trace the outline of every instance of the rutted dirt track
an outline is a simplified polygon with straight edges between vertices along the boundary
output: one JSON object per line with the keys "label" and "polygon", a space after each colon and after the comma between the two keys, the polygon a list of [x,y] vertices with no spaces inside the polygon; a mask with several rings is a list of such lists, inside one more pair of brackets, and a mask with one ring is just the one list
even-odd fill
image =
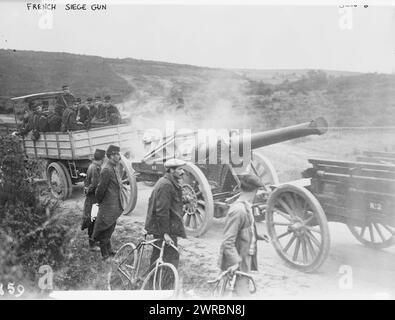
{"label": "rutted dirt track", "polygon": [[[395,247],[377,251],[365,247],[354,238],[344,224],[330,223],[331,246],[328,258],[317,272],[308,274],[291,269],[282,261],[270,243],[258,242],[258,253],[259,271],[253,274],[259,291],[252,298],[261,299],[274,299],[278,298],[293,299],[310,298],[314,299],[329,298],[395,298]],[[307,158],[315,157],[351,159],[359,149],[365,150],[371,142],[358,138],[359,144],[354,143],[355,139],[352,135],[346,139],[337,139],[335,135],[329,135],[324,140],[316,137],[298,143],[280,144],[262,150],[271,159],[279,173],[281,182],[299,178],[299,172],[308,167]],[[206,234],[200,238],[180,239],[181,255],[180,273],[182,280],[184,297],[207,298],[209,287],[205,282],[218,274],[217,262],[224,220],[216,219]],[[117,247],[128,241],[137,242],[136,230],[141,231],[145,218],[147,202],[152,189],[139,183],[139,196],[137,205],[133,213],[128,216],[121,216],[114,235],[114,242]],[[82,208],[83,199],[81,188],[76,187],[72,199],[65,202],[66,206]],[[388,146],[391,140],[392,135],[380,135],[381,139],[380,145],[376,145],[374,149],[381,150],[383,146]],[[98,289],[105,289],[105,279],[98,279],[99,275],[92,286]],[[105,277],[106,267],[103,268],[101,277]],[[344,269],[348,272],[349,278],[345,278]],[[264,230],[264,226],[260,224],[259,229]]]}

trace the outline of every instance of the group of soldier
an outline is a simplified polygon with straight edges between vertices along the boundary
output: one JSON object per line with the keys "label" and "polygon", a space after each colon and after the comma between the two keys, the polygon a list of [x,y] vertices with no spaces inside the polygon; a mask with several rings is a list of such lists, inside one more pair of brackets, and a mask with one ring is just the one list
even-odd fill
{"label": "group of soldier", "polygon": [[49,105],[47,110],[44,111],[42,103],[30,101],[28,105],[28,109],[21,115],[19,115],[21,121],[21,125],[18,131],[20,135],[24,136],[32,131],[32,138],[38,138],[40,132],[64,132],[77,130],[88,129],[93,126],[116,125],[122,123],[121,115],[118,109],[111,102],[111,97],[107,95],[102,103],[101,97],[96,95],[95,99],[88,97],[85,103],[81,103],[81,98],[76,98],[73,103],[68,104],[66,108],[62,103],[56,103],[56,105]]}
{"label": "group of soldier", "polygon": [[[88,228],[89,243],[92,251],[98,250],[97,242],[99,246],[104,261],[116,254],[111,245],[111,237],[119,217],[123,211],[121,198],[122,184],[120,172],[117,168],[121,158],[119,147],[110,145],[107,150],[96,150],[93,162],[88,169],[85,185],[86,195],[82,225],[82,230]],[[163,261],[173,264],[177,269],[179,264],[179,253],[172,247],[177,245],[177,237],[185,238],[186,234],[183,219],[183,209],[184,201],[182,191],[182,185],[185,162],[178,159],[169,159],[163,164],[167,172],[156,183],[149,199],[148,207],[145,225],[145,230],[161,243],[156,244],[160,248],[163,241],[167,243],[163,255]],[[241,193],[238,200],[231,205],[227,214],[219,257],[219,267],[223,270],[240,270],[247,273],[253,270],[257,270],[257,240],[261,239],[256,232],[255,221],[252,210],[252,203],[259,189],[264,187],[260,179],[254,174],[247,173],[239,176]],[[249,295],[249,287],[248,280],[244,278],[236,278],[235,293],[241,296]],[[159,256],[160,249],[154,248],[151,255],[150,264],[152,267]],[[96,220],[92,220],[91,211],[93,203],[98,203],[99,208]],[[108,159],[107,164],[101,169],[106,154]]]}

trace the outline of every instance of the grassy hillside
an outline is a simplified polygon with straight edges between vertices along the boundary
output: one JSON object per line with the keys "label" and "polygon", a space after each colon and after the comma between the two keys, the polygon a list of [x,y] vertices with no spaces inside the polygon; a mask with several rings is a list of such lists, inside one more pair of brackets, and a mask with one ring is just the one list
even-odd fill
{"label": "grassy hillside", "polygon": [[200,67],[189,65],[131,59],[113,59],[64,53],[0,50],[0,106],[6,107],[8,97],[43,91],[57,90],[64,84],[68,84],[75,94],[84,98],[96,94],[111,94],[123,109],[132,113],[135,125],[144,128],[148,126],[163,127],[164,120],[169,119],[175,120],[178,127],[250,128],[258,130],[288,125],[306,121],[317,116],[323,116],[327,118],[331,126],[395,126],[395,75],[365,74],[341,71],[293,70],[250,70],[244,69],[230,70]]}
{"label": "grassy hillside", "polygon": [[46,91],[53,91],[60,90],[63,84],[68,84],[74,93],[78,96],[85,98],[89,95],[102,94],[110,94],[118,101],[133,90],[125,80],[117,75],[103,58],[99,57],[87,56],[64,53],[56,53],[6,50],[0,50],[0,97],[10,97]]}

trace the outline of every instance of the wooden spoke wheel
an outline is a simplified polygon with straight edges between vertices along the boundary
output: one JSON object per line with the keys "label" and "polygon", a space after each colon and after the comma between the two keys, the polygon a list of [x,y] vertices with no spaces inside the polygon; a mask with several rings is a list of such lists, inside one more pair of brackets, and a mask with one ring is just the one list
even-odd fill
{"label": "wooden spoke wheel", "polygon": [[311,272],[319,268],[328,256],[330,244],[330,238],[327,220],[324,212],[320,204],[311,192],[304,188],[288,184],[284,184],[278,188],[270,195],[266,213],[266,217],[268,232],[275,249],[282,259],[289,265],[299,270],[306,272]]}
{"label": "wooden spoke wheel", "polygon": [[395,228],[389,225],[382,221],[375,221],[371,219],[358,223],[354,221],[348,221],[347,225],[349,229],[356,239],[366,246],[375,249],[381,249],[389,247],[395,243]]}
{"label": "wooden spoke wheel", "polygon": [[279,184],[279,179],[276,171],[274,167],[271,163],[269,159],[262,155],[255,152],[253,152],[250,164],[246,168],[247,171],[254,174],[258,176],[265,185],[274,185]]}
{"label": "wooden spoke wheel", "polygon": [[136,178],[134,174],[134,171],[129,160],[125,157],[121,155],[120,168],[120,174],[122,181],[122,186],[121,194],[122,204],[124,209],[123,214],[126,215],[132,212],[136,205],[138,191]]}
{"label": "wooden spoke wheel", "polygon": [[214,205],[213,198],[210,186],[203,172],[195,165],[191,163],[187,163],[187,165],[183,167],[185,173],[184,173],[182,189],[183,193],[183,219],[185,228],[188,235],[197,237],[203,235],[207,230],[211,221],[212,221],[214,212]]}
{"label": "wooden spoke wheel", "polygon": [[47,167],[46,171],[47,171],[46,175],[48,184],[50,188],[52,194],[57,198],[61,200],[65,200],[72,195],[72,184],[70,175],[66,167],[60,162],[51,162]]}

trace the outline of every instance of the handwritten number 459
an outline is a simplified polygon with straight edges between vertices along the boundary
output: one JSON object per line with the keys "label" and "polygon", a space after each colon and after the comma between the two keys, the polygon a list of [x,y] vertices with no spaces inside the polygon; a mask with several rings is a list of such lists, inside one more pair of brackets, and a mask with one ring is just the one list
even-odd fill
{"label": "handwritten number 459", "polygon": [[18,298],[18,297],[22,296],[25,290],[23,285],[20,284],[15,287],[15,284],[11,282],[10,281],[7,285],[7,288],[3,288],[3,283],[0,283],[0,296],[4,296],[5,292],[4,290],[8,290],[8,294],[12,295]]}

